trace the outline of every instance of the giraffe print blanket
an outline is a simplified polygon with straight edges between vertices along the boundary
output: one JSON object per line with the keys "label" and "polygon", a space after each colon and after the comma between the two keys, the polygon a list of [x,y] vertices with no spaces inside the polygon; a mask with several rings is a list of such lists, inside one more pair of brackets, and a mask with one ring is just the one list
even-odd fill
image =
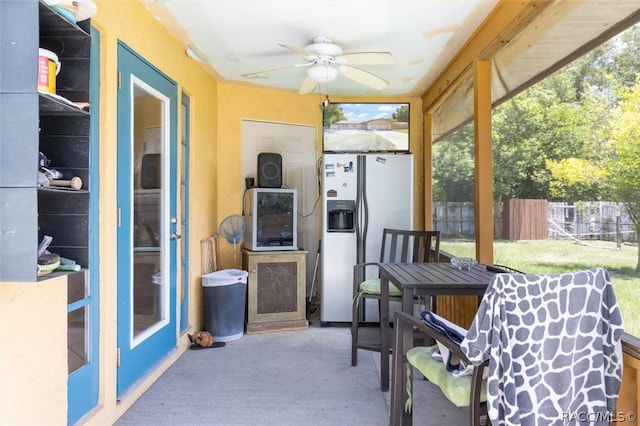
{"label": "giraffe print blanket", "polygon": [[492,425],[607,425],[614,412],[622,375],[621,339],[623,331],[623,320],[608,273],[602,267],[574,273],[553,275],[497,274],[484,296],[476,316],[461,346],[462,351],[476,366],[489,358],[489,375],[487,383],[488,412]]}

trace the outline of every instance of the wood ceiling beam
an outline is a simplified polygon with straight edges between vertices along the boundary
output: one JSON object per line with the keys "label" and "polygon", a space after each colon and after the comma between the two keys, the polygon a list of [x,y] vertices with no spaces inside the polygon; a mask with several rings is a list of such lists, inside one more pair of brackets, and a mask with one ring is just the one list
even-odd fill
{"label": "wood ceiling beam", "polygon": [[433,83],[427,89],[422,96],[423,113],[433,113],[438,106],[467,78],[471,78],[473,64],[476,59],[490,59],[506,46],[515,36],[525,28],[550,4],[553,0],[501,0],[485,20],[476,30]]}

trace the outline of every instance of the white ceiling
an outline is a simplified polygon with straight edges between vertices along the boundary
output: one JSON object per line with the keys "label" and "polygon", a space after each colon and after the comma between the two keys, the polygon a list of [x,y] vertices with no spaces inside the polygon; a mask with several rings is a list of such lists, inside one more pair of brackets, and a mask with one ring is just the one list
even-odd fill
{"label": "white ceiling", "polygon": [[[307,67],[281,69],[246,77],[241,74],[282,66],[306,63],[304,56],[284,47],[279,44],[303,48],[319,36],[326,36],[342,47],[344,53],[380,51],[390,51],[397,59],[397,64],[358,66],[388,81],[389,85],[380,92],[340,76],[333,82],[318,88],[323,93],[344,96],[421,96],[500,0],[138,0],[187,48],[186,52],[202,60],[205,67],[216,77],[224,80],[298,91],[306,75]],[[584,53],[621,30],[640,20],[640,2],[636,0],[557,0],[531,3],[538,12],[506,40],[492,59],[493,101],[503,100],[565,63],[578,52]],[[458,122],[470,117],[470,81],[459,88],[447,107],[441,108],[440,115],[454,118]],[[450,130],[455,123],[443,125]]]}
{"label": "white ceiling", "polygon": [[[346,53],[365,51],[389,51],[395,56],[398,64],[358,66],[388,81],[390,86],[379,92],[340,76],[328,86],[329,94],[354,96],[397,95],[420,96],[496,4],[498,0],[219,0],[141,0],[163,24],[199,57],[212,67],[212,71],[223,79],[297,91],[306,75],[306,67],[281,69],[244,78],[242,74],[280,66],[305,63],[305,57],[278,45],[282,44],[304,48],[317,36],[327,36]],[[328,88],[322,85],[319,89],[326,94]]]}

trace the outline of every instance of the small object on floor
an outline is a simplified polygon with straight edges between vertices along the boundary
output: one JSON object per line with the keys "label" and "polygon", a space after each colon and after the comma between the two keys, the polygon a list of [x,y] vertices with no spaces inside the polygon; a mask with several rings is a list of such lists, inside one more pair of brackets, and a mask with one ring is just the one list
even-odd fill
{"label": "small object on floor", "polygon": [[208,332],[204,331],[200,331],[193,334],[194,335],[188,334],[187,335],[190,340],[191,344],[190,349],[195,350],[213,348],[224,347],[226,342],[216,342],[213,336]]}

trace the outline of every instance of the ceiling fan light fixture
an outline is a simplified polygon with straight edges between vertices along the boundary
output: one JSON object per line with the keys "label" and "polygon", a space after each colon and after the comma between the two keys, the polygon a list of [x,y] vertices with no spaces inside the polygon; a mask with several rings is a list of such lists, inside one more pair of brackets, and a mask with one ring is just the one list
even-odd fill
{"label": "ceiling fan light fixture", "polygon": [[338,56],[343,54],[343,51],[341,47],[335,44],[333,44],[331,39],[327,37],[322,36],[314,38],[313,43],[305,47],[305,50],[312,52],[319,57],[324,56],[328,56],[333,57]]}
{"label": "ceiling fan light fixture", "polygon": [[339,73],[338,69],[332,66],[324,65],[314,65],[307,69],[308,76],[315,82],[319,84],[325,84],[331,82],[335,80]]}

